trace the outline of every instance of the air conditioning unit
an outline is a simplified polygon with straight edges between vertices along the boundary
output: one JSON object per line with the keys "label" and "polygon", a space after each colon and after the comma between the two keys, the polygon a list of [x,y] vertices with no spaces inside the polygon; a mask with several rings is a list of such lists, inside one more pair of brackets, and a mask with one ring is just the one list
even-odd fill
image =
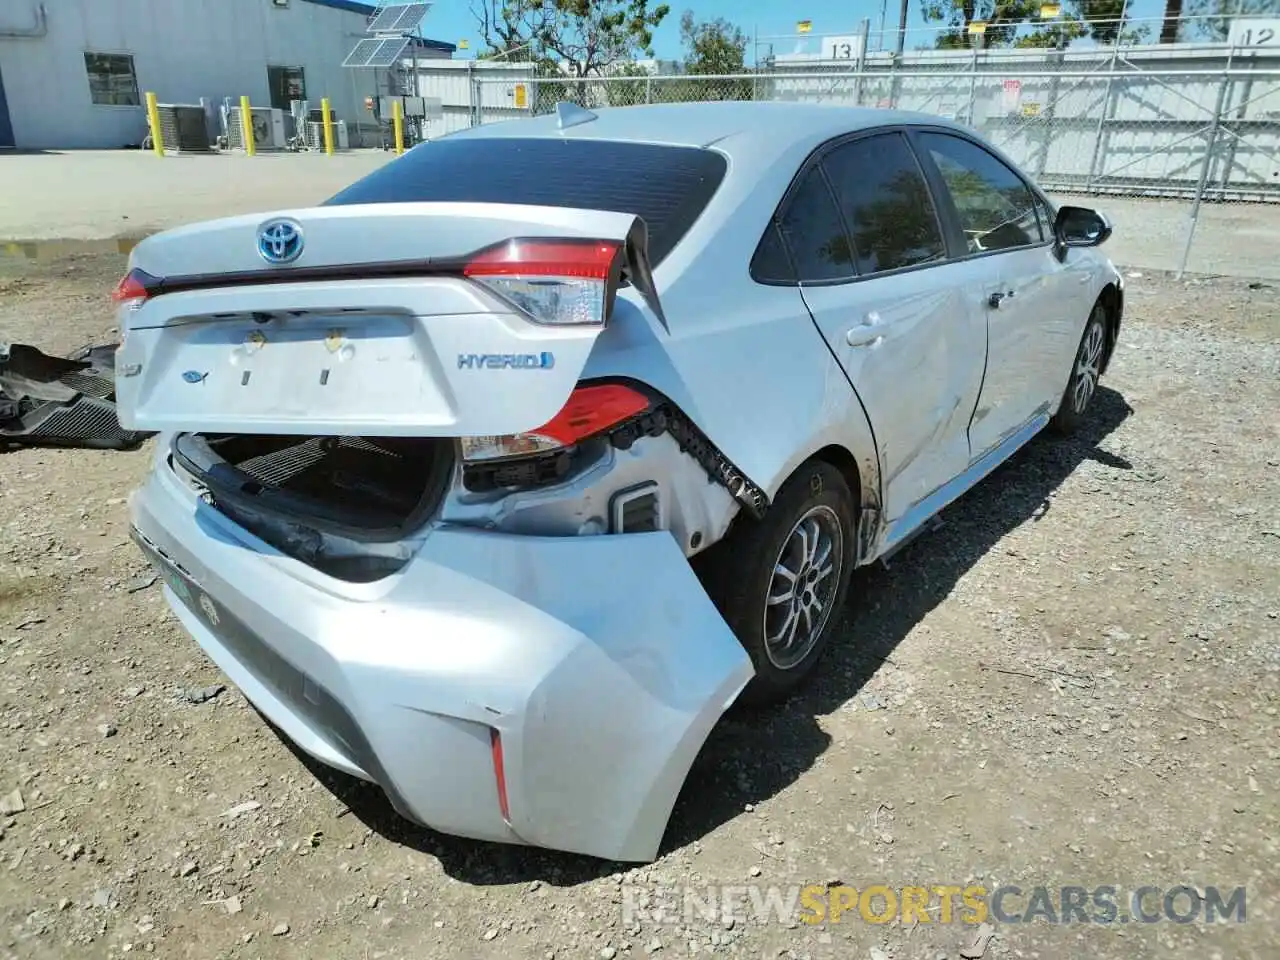
{"label": "air conditioning unit", "polygon": [[165,151],[179,153],[198,152],[207,153],[211,149],[207,118],[204,107],[198,104],[193,105],[179,104],[157,104]]}
{"label": "air conditioning unit", "polygon": [[[251,108],[250,114],[253,127],[255,147],[259,150],[282,150],[287,148],[287,139],[284,120],[284,111],[277,108]],[[229,148],[237,150],[244,150],[240,107],[234,106],[228,110],[227,134]]]}
{"label": "air conditioning unit", "polygon": [[[324,150],[323,122],[309,121],[307,125],[307,144],[309,149],[320,151]],[[334,145],[336,150],[346,150],[350,148],[349,136],[345,121],[338,120],[332,123],[334,130]]]}

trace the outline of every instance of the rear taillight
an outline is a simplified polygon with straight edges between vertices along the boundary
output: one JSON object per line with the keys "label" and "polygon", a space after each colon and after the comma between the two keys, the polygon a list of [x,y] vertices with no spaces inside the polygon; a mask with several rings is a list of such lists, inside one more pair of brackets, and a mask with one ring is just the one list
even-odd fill
{"label": "rear taillight", "polygon": [[536,322],[551,325],[604,325],[621,274],[622,245],[616,241],[513,239],[474,255],[463,268],[463,275],[481,284],[518,308]]}
{"label": "rear taillight", "polygon": [[465,437],[461,440],[464,460],[474,462],[547,453],[566,448],[604,432],[645,412],[651,405],[650,399],[638,391],[622,384],[597,384],[577,387],[563,408],[552,420],[535,430],[513,435]]}
{"label": "rear taillight", "polygon": [[125,305],[139,306],[158,291],[160,280],[139,269],[134,268],[124,277],[120,281],[112,292],[113,301]]}

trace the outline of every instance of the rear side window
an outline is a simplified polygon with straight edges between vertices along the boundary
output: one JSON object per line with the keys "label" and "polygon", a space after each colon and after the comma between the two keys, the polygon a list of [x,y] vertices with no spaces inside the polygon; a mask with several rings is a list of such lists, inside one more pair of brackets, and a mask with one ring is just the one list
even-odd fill
{"label": "rear side window", "polygon": [[648,225],[650,262],[657,264],[675,247],[702,212],[722,182],[727,166],[724,156],[712,150],[614,141],[552,138],[448,137],[421,145],[360,180],[326,202],[335,205],[398,202],[476,202],[511,203],[609,211],[632,214],[643,218]]}
{"label": "rear side window", "polygon": [[772,284],[791,284],[796,282],[797,278],[782,236],[778,218],[774,216],[762,237],[753,256],[750,266],[750,275],[758,282]]}
{"label": "rear side window", "polygon": [[762,282],[819,282],[849,279],[853,275],[852,258],[848,239],[830,191],[820,170],[815,165],[803,176],[762,239],[752,262],[752,276]]}
{"label": "rear side window", "polygon": [[902,134],[894,133],[863,138],[836,147],[822,160],[852,236],[858,274],[867,275],[943,260],[946,254],[942,232],[927,183],[910,145]]}

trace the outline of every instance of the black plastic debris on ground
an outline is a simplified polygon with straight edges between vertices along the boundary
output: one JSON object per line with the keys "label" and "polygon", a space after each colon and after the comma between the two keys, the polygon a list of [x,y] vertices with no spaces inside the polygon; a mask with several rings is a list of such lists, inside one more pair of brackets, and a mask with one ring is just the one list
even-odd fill
{"label": "black plastic debris on ground", "polygon": [[136,447],[151,434],[122,429],[118,421],[115,404],[114,345],[86,346],[67,358],[50,356],[30,345],[0,343],[0,446],[59,446],[125,450]]}

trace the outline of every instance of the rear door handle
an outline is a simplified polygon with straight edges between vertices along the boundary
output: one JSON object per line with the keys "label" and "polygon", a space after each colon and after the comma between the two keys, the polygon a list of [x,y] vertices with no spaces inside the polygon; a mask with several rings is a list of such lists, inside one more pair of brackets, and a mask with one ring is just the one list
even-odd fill
{"label": "rear door handle", "polygon": [[850,328],[846,332],[845,338],[848,345],[855,347],[873,345],[882,339],[886,328],[885,324],[861,324]]}
{"label": "rear door handle", "polygon": [[1009,290],[1007,291],[998,291],[990,294],[987,301],[989,308],[994,309],[999,309],[1004,302],[1015,297],[1015,291]]}

